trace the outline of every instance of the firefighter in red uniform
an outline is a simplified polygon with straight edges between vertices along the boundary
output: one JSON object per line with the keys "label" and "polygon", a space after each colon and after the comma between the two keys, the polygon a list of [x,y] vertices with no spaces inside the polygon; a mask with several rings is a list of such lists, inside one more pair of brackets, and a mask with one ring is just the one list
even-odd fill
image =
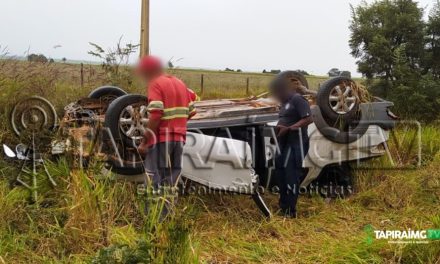
{"label": "firefighter in red uniform", "polygon": [[152,56],[146,56],[140,60],[138,67],[138,72],[143,79],[148,82],[148,91],[147,89],[149,119],[146,132],[142,143],[138,149],[140,153],[146,157],[144,162],[146,171],[149,176],[154,189],[166,187],[175,187],[182,170],[182,163],[183,147],[186,139],[187,127],[187,121],[196,114],[194,102],[198,96],[192,91],[179,79],[171,75],[164,73],[162,64],[159,59]]}

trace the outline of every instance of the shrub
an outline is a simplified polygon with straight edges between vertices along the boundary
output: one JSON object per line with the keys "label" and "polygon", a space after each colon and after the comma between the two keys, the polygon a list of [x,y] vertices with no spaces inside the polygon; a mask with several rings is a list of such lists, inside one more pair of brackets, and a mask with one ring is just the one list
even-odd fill
{"label": "shrub", "polygon": [[31,54],[27,56],[27,60],[30,62],[36,62],[45,63],[49,62],[48,58],[45,56],[41,54]]}
{"label": "shrub", "polygon": [[130,56],[137,52],[139,45],[134,45],[130,43],[124,45],[121,38],[118,42],[115,48],[112,48],[107,51],[103,49],[100,45],[93,43],[89,43],[94,49],[94,50],[87,52],[91,55],[98,58],[102,61],[102,67],[105,72],[107,76],[108,82],[113,85],[124,87],[129,87],[133,84],[132,71],[128,66],[130,58]]}

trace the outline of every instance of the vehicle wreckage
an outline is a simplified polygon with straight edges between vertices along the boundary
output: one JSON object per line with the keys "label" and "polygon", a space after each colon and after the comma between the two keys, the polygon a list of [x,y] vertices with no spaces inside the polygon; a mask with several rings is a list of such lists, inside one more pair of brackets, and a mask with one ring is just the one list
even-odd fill
{"label": "vehicle wreckage", "polygon": [[[252,97],[244,99],[200,101],[196,103],[197,115],[188,122],[187,142],[184,149],[182,181],[196,183],[210,189],[236,193],[252,196],[258,207],[268,218],[271,214],[261,196],[264,189],[276,190],[274,172],[274,160],[277,150],[275,127],[278,120],[279,105],[269,98]],[[305,96],[310,102],[312,110],[313,124],[309,126],[310,148],[309,152],[304,154],[303,167],[307,172],[301,186],[306,188],[314,184],[323,188],[325,194],[334,194],[329,188],[341,187],[340,197],[351,185],[351,178],[348,164],[353,161],[377,157],[385,153],[384,148],[396,118],[389,110],[393,103],[376,98],[371,101],[363,102],[362,95],[356,83],[347,77],[337,77],[329,80],[322,84],[317,93],[312,92],[308,93],[308,83],[304,77],[294,72],[278,76],[301,84],[306,91]],[[142,95],[128,94],[118,87],[106,86],[95,90],[86,98],[81,99],[66,106],[64,115],[59,125],[60,140],[52,141],[52,155],[62,155],[69,153],[81,158],[81,166],[92,158],[98,158],[105,163],[105,170],[110,171],[119,179],[143,183],[147,176],[145,172],[142,159],[136,149],[145,131],[145,126],[148,121],[147,98]]]}

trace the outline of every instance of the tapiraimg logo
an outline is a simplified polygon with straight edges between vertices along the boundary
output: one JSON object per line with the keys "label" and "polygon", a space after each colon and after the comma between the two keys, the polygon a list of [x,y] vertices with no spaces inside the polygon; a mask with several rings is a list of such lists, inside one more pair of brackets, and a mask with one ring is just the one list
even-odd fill
{"label": "tapiraimg logo", "polygon": [[440,229],[413,230],[412,229],[404,230],[375,230],[370,224],[363,229],[367,234],[366,244],[372,244],[376,240],[385,240],[392,244],[426,244],[431,242],[436,241],[440,242]]}

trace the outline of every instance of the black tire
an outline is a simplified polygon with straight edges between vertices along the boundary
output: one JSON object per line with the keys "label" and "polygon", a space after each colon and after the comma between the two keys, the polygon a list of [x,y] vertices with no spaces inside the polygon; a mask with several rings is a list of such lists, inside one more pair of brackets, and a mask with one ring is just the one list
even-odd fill
{"label": "black tire", "polygon": [[[343,113],[339,113],[332,109],[332,105],[336,103],[339,104],[338,102],[334,102],[330,101],[330,97],[334,91],[334,88],[341,84],[344,84],[348,82],[355,83],[350,78],[344,77],[335,77],[323,83],[320,88],[317,95],[317,104],[320,108],[322,113],[326,119],[328,119],[329,123],[338,123],[336,122],[350,123],[356,116],[359,110],[360,104],[358,95],[353,95],[350,97],[357,97],[352,108]],[[357,92],[352,90],[352,94]]]}
{"label": "black tire", "polygon": [[[124,134],[124,133],[120,128],[120,119],[121,115],[125,108],[129,106],[139,104],[147,106],[147,97],[142,95],[126,95],[121,97],[120,97],[113,101],[109,106],[106,112],[105,116],[105,120],[104,124],[106,128],[108,128],[113,138],[117,142],[121,142],[125,147],[132,148],[136,148],[137,143],[131,138]],[[141,134],[136,136],[142,136]]]}
{"label": "black tire", "polygon": [[95,89],[89,94],[88,98],[97,99],[105,101],[109,104],[117,98],[128,94],[122,89],[118,87],[112,86],[104,86]]}
{"label": "black tire", "polygon": [[278,74],[277,78],[281,78],[288,79],[288,80],[295,79],[301,82],[303,86],[309,89],[309,85],[307,80],[304,75],[299,72],[295,71],[285,71]]}
{"label": "black tire", "polygon": [[369,125],[358,121],[359,120],[354,120],[348,125],[338,128],[333,126],[319,127],[317,126],[318,129],[325,137],[333,142],[343,144],[349,144],[358,140],[367,132]]}
{"label": "black tire", "polygon": [[121,162],[116,159],[112,158],[111,158],[107,161],[106,168],[111,170],[114,173],[124,176],[131,176],[140,175],[145,173],[145,169],[142,161],[137,162],[133,163],[128,161],[121,161]]}
{"label": "black tire", "polygon": [[313,120],[317,128],[322,135],[329,140],[336,143],[344,144],[348,144],[356,141],[364,135],[368,129],[369,125],[366,121],[362,119],[363,115],[362,111],[359,112],[359,116],[348,124],[341,124],[344,122],[329,123],[324,116],[321,111],[320,107],[314,107],[311,109]]}

